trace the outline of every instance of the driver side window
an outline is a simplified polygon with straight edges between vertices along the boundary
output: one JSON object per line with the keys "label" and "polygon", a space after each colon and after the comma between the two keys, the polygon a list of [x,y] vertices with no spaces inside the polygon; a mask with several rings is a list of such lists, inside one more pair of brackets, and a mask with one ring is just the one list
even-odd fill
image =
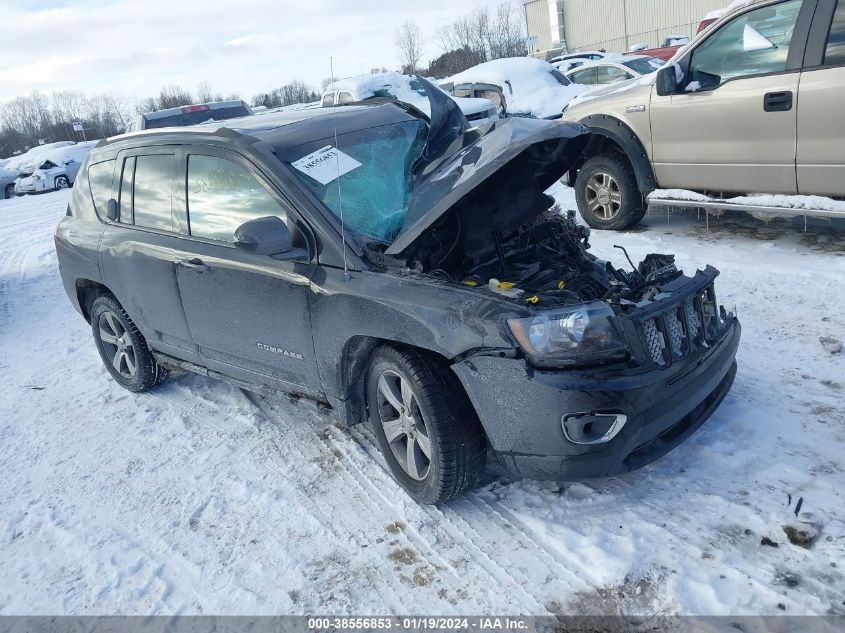
{"label": "driver side window", "polygon": [[698,90],[706,90],[715,88],[729,80],[749,76],[785,71],[789,49],[802,0],[790,0],[773,6],[762,7],[739,16],[727,23],[693,51],[690,66],[690,82],[698,82]]}

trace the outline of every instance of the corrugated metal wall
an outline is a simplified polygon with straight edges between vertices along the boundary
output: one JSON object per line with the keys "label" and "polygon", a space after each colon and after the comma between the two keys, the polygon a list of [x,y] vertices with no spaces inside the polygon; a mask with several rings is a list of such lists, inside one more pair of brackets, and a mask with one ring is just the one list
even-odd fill
{"label": "corrugated metal wall", "polygon": [[566,41],[570,51],[605,48],[609,52],[624,52],[633,44],[644,43],[651,47],[660,45],[667,36],[676,34],[690,36],[694,35],[701,20],[709,11],[726,6],[730,0],[563,0]]}
{"label": "corrugated metal wall", "polygon": [[538,40],[537,46],[532,46],[530,52],[533,53],[537,51],[546,51],[551,48],[557,38],[553,38],[551,19],[548,0],[529,0],[523,2],[528,36],[537,36]]}

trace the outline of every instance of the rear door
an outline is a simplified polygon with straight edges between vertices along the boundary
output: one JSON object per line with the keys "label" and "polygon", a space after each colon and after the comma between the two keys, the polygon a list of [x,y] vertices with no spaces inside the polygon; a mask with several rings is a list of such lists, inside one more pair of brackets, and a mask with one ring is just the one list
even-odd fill
{"label": "rear door", "polygon": [[805,68],[801,75],[797,109],[797,173],[799,193],[810,195],[845,196],[845,118],[842,113],[845,102],[845,0],[821,0],[816,12],[805,57]]}
{"label": "rear door", "polygon": [[177,157],[181,151],[177,146],[141,148],[118,153],[116,178],[112,196],[119,204],[119,221],[107,223],[100,242],[100,266],[104,282],[109,287],[150,344],[162,351],[187,360],[198,360],[196,349],[187,325],[176,282],[174,249],[179,239],[178,209],[185,204],[174,186],[178,165]]}
{"label": "rear door", "polygon": [[[689,53],[687,71],[680,84],[681,94],[660,96],[654,93],[651,102],[651,115],[654,169],[661,187],[734,192],[762,191],[769,193],[793,194],[797,192],[795,165],[797,120],[795,104],[798,91],[801,61],[806,35],[798,26],[804,0],[786,0],[747,11],[726,22]],[[815,0],[809,0],[805,9],[811,15]]]}
{"label": "rear door", "polygon": [[302,223],[297,221],[291,209],[257,168],[239,154],[217,147],[192,146],[186,157],[186,188],[188,227],[176,255],[178,285],[193,340],[198,347],[206,367],[252,382],[259,382],[275,387],[300,389],[318,395],[322,392],[313,345],[309,307],[309,280],[314,267],[311,261],[296,262],[278,261],[266,256],[248,253],[234,245],[234,231],[244,222],[261,217],[276,216],[286,220],[292,231],[295,246],[308,246]]}

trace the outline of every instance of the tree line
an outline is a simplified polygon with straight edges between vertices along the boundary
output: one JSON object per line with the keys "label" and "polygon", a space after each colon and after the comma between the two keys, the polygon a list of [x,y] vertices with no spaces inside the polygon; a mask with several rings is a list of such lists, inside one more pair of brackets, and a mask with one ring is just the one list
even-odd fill
{"label": "tree line", "polygon": [[[158,94],[139,99],[117,92],[88,94],[75,90],[66,90],[45,94],[37,92],[0,104],[0,157],[8,157],[37,145],[42,140],[47,143],[64,140],[82,140],[82,134],[74,131],[73,123],[81,123],[87,139],[104,138],[124,132],[127,125],[139,114],[189,104],[241,98],[237,93],[224,94],[214,90],[204,81],[193,91],[176,84],[167,84],[160,89]],[[395,42],[402,65],[400,71],[407,73],[418,72],[431,77],[443,77],[460,72],[477,64],[494,59],[527,55],[526,34],[524,22],[518,6],[510,1],[504,1],[494,7],[482,7],[438,29],[432,36],[442,53],[425,68],[422,64],[424,38],[418,25],[408,21],[397,30]],[[257,94],[251,100],[251,105],[272,108],[318,100],[320,96],[318,89],[301,80],[295,80],[283,86]],[[388,68],[374,67],[371,73],[386,72]],[[330,80],[325,78],[322,83],[323,90]]]}
{"label": "tree line", "polygon": [[[194,91],[172,83],[162,87],[158,94],[139,99],[116,92],[111,93],[87,94],[77,90],[58,91],[48,94],[34,92],[30,95],[17,97],[0,105],[0,157],[9,157],[35,146],[42,140],[46,143],[67,140],[99,139],[123,133],[130,122],[139,114],[190,104],[240,99],[237,93],[223,93],[213,90],[207,82],[202,82]],[[304,82],[297,80],[266,93],[260,93],[251,100],[253,106],[277,107],[319,99],[319,93]],[[74,123],[83,125],[84,135],[74,130]]]}

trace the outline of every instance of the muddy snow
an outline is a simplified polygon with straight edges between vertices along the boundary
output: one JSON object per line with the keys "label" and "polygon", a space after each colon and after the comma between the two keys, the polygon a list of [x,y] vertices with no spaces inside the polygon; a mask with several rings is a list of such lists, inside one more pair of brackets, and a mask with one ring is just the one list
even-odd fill
{"label": "muddy snow", "polygon": [[[0,490],[0,614],[147,614],[478,613],[845,614],[845,472],[845,354],[826,352],[819,338],[845,339],[845,232],[821,223],[760,222],[738,213],[707,221],[693,212],[650,215],[645,226],[625,234],[594,233],[595,252],[621,266],[621,243],[636,261],[649,252],[674,252],[685,271],[710,262],[723,271],[716,288],[721,302],[738,313],[744,327],[735,386],[715,415],[688,442],[648,468],[613,480],[571,485],[509,480],[493,470],[477,490],[442,508],[416,506],[391,479],[366,428],[343,429],[310,403],[258,397],[210,379],[183,374],[150,394],[133,395],[114,384],[101,366],[87,324],[71,309],[57,273],[52,233],[67,205],[67,192],[0,202]],[[568,188],[554,190],[566,208],[574,206]]]}

